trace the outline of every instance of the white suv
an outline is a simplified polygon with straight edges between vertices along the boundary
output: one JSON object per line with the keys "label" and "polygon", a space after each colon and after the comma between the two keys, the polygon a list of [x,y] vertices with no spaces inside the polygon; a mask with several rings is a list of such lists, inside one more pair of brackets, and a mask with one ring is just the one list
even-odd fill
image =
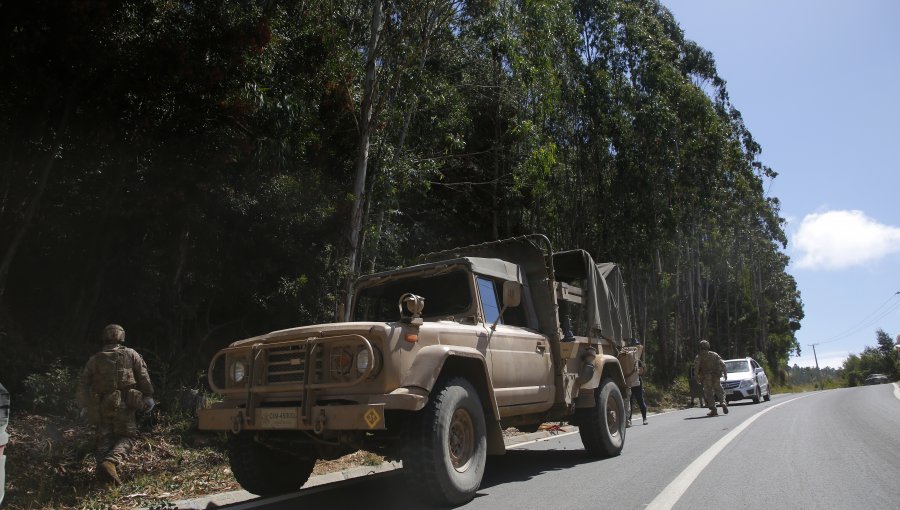
{"label": "white suv", "polygon": [[727,401],[751,398],[754,403],[759,403],[761,399],[770,400],[769,382],[764,370],[755,359],[748,357],[736,359],[725,360],[726,369],[728,373],[727,380],[722,382]]}

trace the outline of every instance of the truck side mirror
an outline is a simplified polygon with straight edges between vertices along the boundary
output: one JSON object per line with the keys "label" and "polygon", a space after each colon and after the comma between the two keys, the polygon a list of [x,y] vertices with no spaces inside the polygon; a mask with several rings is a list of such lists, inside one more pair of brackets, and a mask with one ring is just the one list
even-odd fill
{"label": "truck side mirror", "polygon": [[518,307],[521,302],[521,296],[523,287],[521,283],[514,281],[505,281],[503,285],[503,298],[502,303],[503,307]]}
{"label": "truck side mirror", "polygon": [[496,330],[497,325],[507,308],[520,306],[521,300],[521,296],[523,287],[521,283],[514,281],[505,281],[503,285],[502,307],[498,316],[491,327],[492,331]]}

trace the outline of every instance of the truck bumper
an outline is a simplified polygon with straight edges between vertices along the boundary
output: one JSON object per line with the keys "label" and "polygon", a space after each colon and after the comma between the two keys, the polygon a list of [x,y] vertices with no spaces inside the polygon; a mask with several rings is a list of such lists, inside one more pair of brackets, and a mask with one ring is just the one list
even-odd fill
{"label": "truck bumper", "polygon": [[306,430],[318,433],[328,430],[386,430],[385,409],[416,411],[422,409],[428,400],[427,392],[401,388],[389,394],[370,397],[369,403],[354,404],[317,405],[311,407],[308,416],[303,416],[304,408],[295,406],[273,407],[257,407],[251,411],[228,402],[222,402],[199,412],[199,429],[204,430],[229,430],[236,433],[245,430]]}
{"label": "truck bumper", "polygon": [[308,430],[318,432],[326,430],[384,430],[384,404],[313,406],[307,420],[302,417],[303,409],[299,407],[264,407],[255,409],[251,417],[245,408],[213,408],[201,410],[199,414],[199,429],[204,430],[229,430],[236,433],[245,430]]}

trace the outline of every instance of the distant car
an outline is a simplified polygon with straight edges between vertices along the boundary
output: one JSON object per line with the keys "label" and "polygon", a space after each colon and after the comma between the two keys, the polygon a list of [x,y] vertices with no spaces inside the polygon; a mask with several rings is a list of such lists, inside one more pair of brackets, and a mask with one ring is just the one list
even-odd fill
{"label": "distant car", "polygon": [[728,373],[727,379],[722,382],[727,401],[739,400],[750,398],[757,404],[761,400],[770,401],[770,395],[769,382],[764,370],[757,361],[749,357],[744,358],[725,360],[726,369]]}
{"label": "distant car", "polygon": [[4,450],[8,440],[8,435],[6,431],[8,422],[9,412],[9,402],[10,404],[9,394],[2,384],[0,384],[0,504],[3,501],[5,489],[5,460]]}
{"label": "distant car", "polygon": [[871,374],[865,379],[864,384],[867,385],[872,385],[889,383],[890,379],[886,375],[882,374]]}

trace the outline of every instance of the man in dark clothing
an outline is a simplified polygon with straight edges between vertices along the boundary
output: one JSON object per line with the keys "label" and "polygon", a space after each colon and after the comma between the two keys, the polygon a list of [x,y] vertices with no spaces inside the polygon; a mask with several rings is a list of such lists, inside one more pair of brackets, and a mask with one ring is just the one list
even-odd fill
{"label": "man in dark clothing", "polygon": [[643,420],[643,425],[648,425],[647,414],[647,407],[644,398],[643,383],[642,378],[645,372],[645,365],[643,359],[643,347],[638,339],[635,338],[631,340],[631,346],[634,350],[634,373],[626,377],[626,381],[629,385],[629,394],[627,425],[631,425],[633,410],[632,399],[636,402],[641,412]]}

